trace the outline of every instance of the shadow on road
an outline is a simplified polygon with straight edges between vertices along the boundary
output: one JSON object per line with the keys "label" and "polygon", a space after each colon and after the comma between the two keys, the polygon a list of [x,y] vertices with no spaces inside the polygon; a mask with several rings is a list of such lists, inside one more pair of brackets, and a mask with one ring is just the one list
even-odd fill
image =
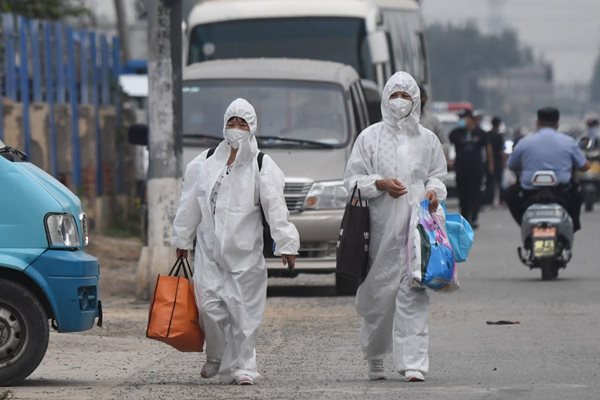
{"label": "shadow on road", "polygon": [[529,277],[507,277],[489,278],[485,279],[486,281],[503,282],[508,282],[516,284],[524,284],[522,283],[531,284],[551,284],[555,283],[558,284],[562,282],[565,283],[586,282],[591,281],[596,281],[600,280],[600,277],[594,277],[590,276],[586,277],[582,276],[573,277],[567,276],[559,276],[557,279],[545,281],[540,278],[540,276],[533,276]]}
{"label": "shadow on road", "polygon": [[19,384],[12,387],[13,389],[33,387],[64,387],[68,386],[85,387],[90,386],[90,390],[92,385],[97,385],[98,381],[92,381],[72,379],[67,379],[63,380],[59,379],[27,379]]}
{"label": "shadow on road", "polygon": [[267,289],[267,296],[270,297],[336,297],[337,295],[333,286],[321,286],[289,285],[279,285],[275,286],[269,286]]}

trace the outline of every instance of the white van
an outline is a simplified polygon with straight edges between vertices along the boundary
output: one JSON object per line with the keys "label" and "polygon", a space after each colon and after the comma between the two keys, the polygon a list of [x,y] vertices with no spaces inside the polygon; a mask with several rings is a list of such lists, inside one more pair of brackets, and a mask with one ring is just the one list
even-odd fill
{"label": "white van", "polygon": [[428,84],[429,75],[423,22],[419,3],[414,0],[213,0],[197,5],[189,15],[185,49],[185,63],[189,65],[194,63],[218,59],[261,57],[280,57],[334,61],[352,66],[365,81],[365,86],[372,122],[380,119],[379,95],[386,81],[395,71],[403,70],[412,74],[419,83]]}
{"label": "white van", "polygon": [[[229,103],[237,97],[244,97],[255,107],[258,117],[257,139],[261,150],[273,158],[286,175],[285,196],[291,220],[299,230],[301,243],[300,256],[297,261],[296,273],[332,273],[335,269],[336,244],[341,220],[348,195],[342,181],[346,164],[356,137],[369,123],[365,99],[360,78],[352,67],[334,62],[288,59],[240,59],[202,62],[185,67],[183,73],[183,165],[186,165],[204,149],[214,147],[222,140],[223,121],[222,116]],[[270,276],[290,276],[278,259],[268,261]],[[354,293],[358,282],[348,282],[341,277],[337,279],[336,287],[341,294]]]}

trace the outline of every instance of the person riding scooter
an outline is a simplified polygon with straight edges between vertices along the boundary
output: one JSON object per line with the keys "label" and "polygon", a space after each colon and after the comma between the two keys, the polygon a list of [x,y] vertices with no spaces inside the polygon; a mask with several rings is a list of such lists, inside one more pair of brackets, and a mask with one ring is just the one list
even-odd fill
{"label": "person riding scooter", "polygon": [[[573,220],[574,232],[581,228],[579,217],[582,203],[582,199],[578,185],[573,179],[572,174],[574,170],[586,171],[589,167],[589,163],[575,140],[571,137],[557,131],[559,123],[559,109],[548,107],[538,110],[537,115],[538,119],[537,123],[538,131],[534,134],[523,138],[514,149],[508,161],[508,167],[519,175],[518,182],[507,189],[504,195],[504,199],[515,221],[520,225],[525,211],[532,201],[541,202],[557,202],[565,208]],[[550,171],[554,172],[557,182],[551,191],[552,198],[539,199],[541,193],[545,194],[549,191],[542,191],[534,186],[532,180],[536,171]]]}

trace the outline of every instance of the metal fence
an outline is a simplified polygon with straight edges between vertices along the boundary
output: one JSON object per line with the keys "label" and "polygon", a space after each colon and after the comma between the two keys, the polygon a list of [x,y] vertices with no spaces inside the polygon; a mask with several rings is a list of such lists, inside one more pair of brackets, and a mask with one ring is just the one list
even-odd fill
{"label": "metal fence", "polygon": [[[4,67],[2,79],[2,95],[23,105],[22,126],[24,152],[30,155],[31,147],[30,104],[35,103],[46,103],[49,107],[48,121],[49,149],[49,172],[56,177],[58,172],[57,126],[54,111],[56,105],[65,104],[70,108],[71,171],[72,183],[78,189],[82,184],[82,176],[79,122],[79,105],[90,105],[94,108],[95,132],[96,195],[103,195],[103,158],[100,121],[100,107],[114,105],[117,130],[121,125],[121,104],[118,93],[118,76],[121,69],[121,52],[118,38],[86,29],[75,28],[59,22],[30,19],[10,14],[1,14],[2,55]],[[0,123],[0,141],[4,136],[4,125]],[[3,120],[2,100],[0,102],[0,121]],[[122,158],[117,156],[117,170],[119,170]],[[116,173],[118,189],[121,174]]]}

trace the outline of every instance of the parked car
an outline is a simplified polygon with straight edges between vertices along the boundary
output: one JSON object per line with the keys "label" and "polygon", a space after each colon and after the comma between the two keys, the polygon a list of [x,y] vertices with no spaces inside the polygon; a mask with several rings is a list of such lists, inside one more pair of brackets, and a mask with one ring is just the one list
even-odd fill
{"label": "parked car", "polygon": [[83,251],[88,242],[86,215],[82,211],[80,200],[67,188],[47,173],[25,160],[24,154],[0,142],[0,185],[2,192],[0,199],[0,386],[8,386],[20,382],[32,373],[42,360],[46,352],[49,338],[49,319],[53,328],[59,332],[75,332],[91,329],[97,317],[101,326],[102,312],[98,286],[99,268],[97,259]]}
{"label": "parked car", "polygon": [[[243,97],[252,103],[258,113],[259,127],[257,138],[261,150],[273,158],[286,175],[285,196],[291,220],[299,230],[301,245],[295,273],[334,273],[336,246],[341,220],[348,194],[343,182],[344,171],[356,137],[370,123],[360,77],[351,66],[325,61],[286,59],[239,59],[201,62],[185,67],[183,73],[183,157],[185,166],[204,149],[216,146],[222,139],[222,115],[229,103],[237,97]],[[354,293],[359,283],[337,276],[336,287],[339,293]],[[270,276],[291,276],[279,260],[267,260]]]}

